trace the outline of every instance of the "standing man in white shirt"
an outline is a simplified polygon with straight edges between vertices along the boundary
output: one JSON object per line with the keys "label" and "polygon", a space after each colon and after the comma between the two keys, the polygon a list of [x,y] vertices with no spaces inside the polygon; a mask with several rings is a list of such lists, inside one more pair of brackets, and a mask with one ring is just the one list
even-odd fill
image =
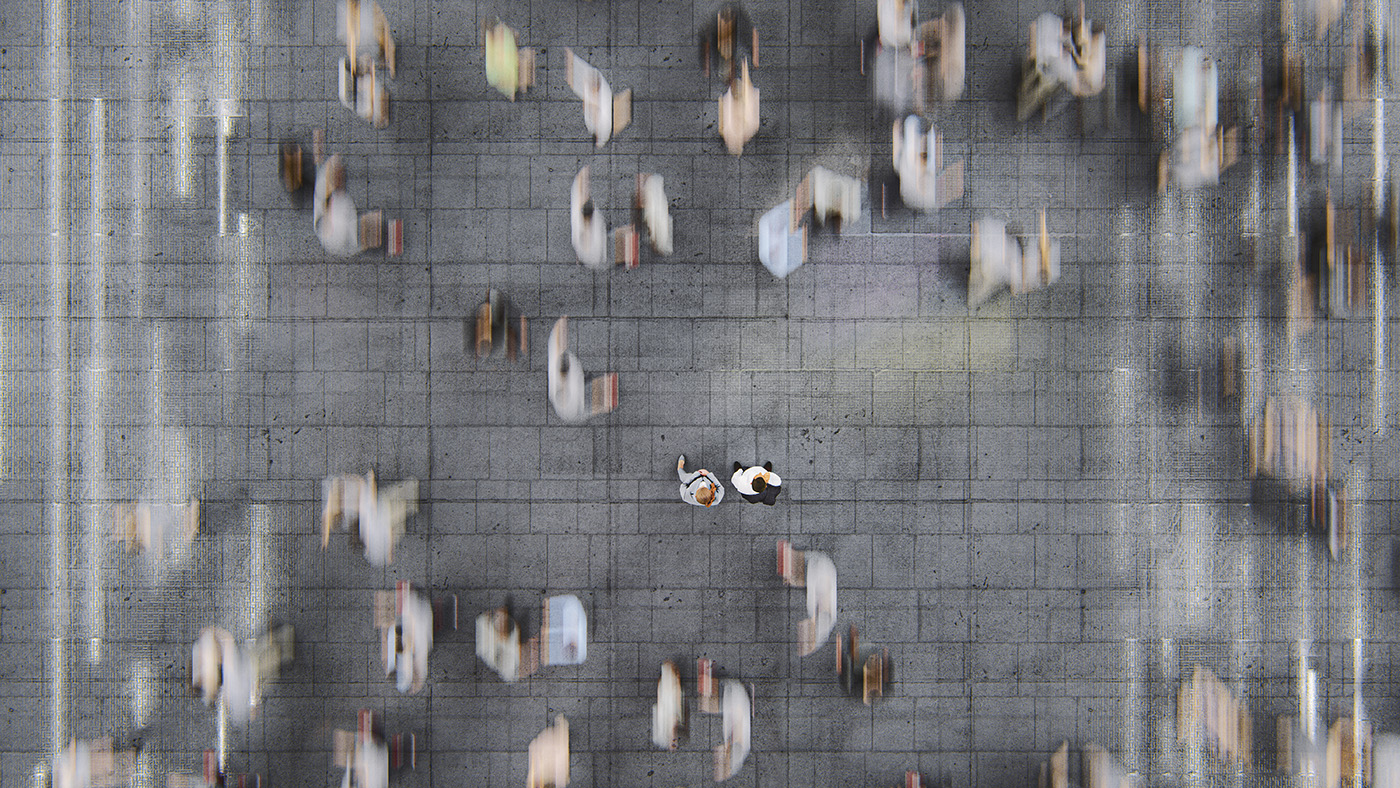
{"label": "standing man in white shirt", "polygon": [[782,478],[772,471],[772,462],[765,462],[763,466],[744,467],[742,463],[735,461],[731,483],[745,501],[752,503],[762,503],[770,506],[774,505],[781,489]]}

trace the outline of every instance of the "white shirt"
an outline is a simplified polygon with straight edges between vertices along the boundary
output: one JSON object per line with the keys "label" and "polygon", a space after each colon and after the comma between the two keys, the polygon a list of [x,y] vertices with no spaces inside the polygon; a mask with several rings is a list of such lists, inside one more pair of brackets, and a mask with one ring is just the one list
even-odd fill
{"label": "white shirt", "polygon": [[92,783],[91,768],[91,756],[89,744],[84,741],[74,741],[56,756],[53,777],[54,788],[88,788]]}
{"label": "white shirt", "polygon": [[730,746],[729,776],[735,774],[742,766],[749,752],[751,741],[751,702],[747,691],[742,684],[733,680],[726,680],[723,701],[723,732],[724,742]]}
{"label": "white shirt", "polygon": [[759,466],[746,468],[742,468],[731,476],[731,484],[740,494],[749,495],[760,494],[753,487],[752,483],[755,478],[766,477],[767,487],[781,487],[782,481],[780,476]]}
{"label": "white shirt", "polygon": [[597,269],[607,267],[607,242],[608,230],[605,218],[600,210],[595,207],[591,217],[585,218],[582,208],[589,198],[584,188],[586,168],[576,175],[571,193],[571,240],[580,262],[587,267]]}
{"label": "white shirt", "polygon": [[807,550],[806,583],[808,616],[814,621],[815,646],[820,646],[825,642],[835,624],[837,613],[837,580],[836,569],[831,559],[823,553]]}
{"label": "white shirt", "polygon": [[228,717],[231,721],[241,724],[246,722],[250,719],[254,702],[254,692],[257,680],[257,667],[250,655],[246,653],[232,637],[224,633],[220,638],[223,673],[222,695]]}
{"label": "white shirt", "polygon": [[672,251],[672,226],[668,203],[664,191],[664,182],[661,175],[646,175],[641,192],[644,219],[654,246],[660,254],[669,255]]}
{"label": "white shirt", "polygon": [[901,0],[877,0],[877,21],[880,41],[887,46],[896,47],[908,46],[911,42],[913,31],[912,16],[913,12],[912,3]]}
{"label": "white shirt", "polygon": [[[579,422],[586,420],[589,415],[584,380],[584,370],[576,356],[564,349],[563,342],[567,317],[557,321],[548,341],[548,396],[557,415],[566,421]],[[563,368],[567,360],[567,369]]]}
{"label": "white shirt", "polygon": [[676,727],[680,724],[683,714],[683,697],[679,677],[673,664],[669,662],[664,663],[658,686],[657,702],[653,708],[653,741],[659,748],[670,749],[674,741]]}
{"label": "white shirt", "polygon": [[220,668],[221,658],[218,631],[215,627],[206,627],[200,634],[192,648],[191,662],[192,676],[192,683],[201,689],[205,704],[211,704],[220,691]]}
{"label": "white shirt", "polygon": [[359,531],[367,561],[374,566],[386,566],[392,561],[394,536],[388,514],[379,503],[376,487],[371,480],[360,485],[358,507]]}
{"label": "white shirt", "polygon": [[360,740],[357,745],[355,754],[354,771],[358,788],[386,788],[388,781],[388,773],[389,759],[387,746],[383,742]]}
{"label": "white shirt", "polygon": [[755,135],[760,125],[760,90],[753,86],[749,78],[747,61],[744,61],[741,78],[719,99],[719,130],[729,152],[734,155],[740,155],[747,141]]}
{"label": "white shirt", "polygon": [[612,132],[613,118],[612,90],[600,71],[570,51],[568,55],[571,59],[572,70],[571,89],[582,99],[584,106],[584,118],[586,127],[595,137],[597,147],[602,147],[608,140]]}
{"label": "white shirt", "polygon": [[315,188],[313,211],[313,227],[324,248],[332,254],[345,257],[356,255],[361,251],[357,210],[354,200],[342,189],[331,192],[328,174],[334,164],[339,165],[339,155],[326,159],[318,170]]}

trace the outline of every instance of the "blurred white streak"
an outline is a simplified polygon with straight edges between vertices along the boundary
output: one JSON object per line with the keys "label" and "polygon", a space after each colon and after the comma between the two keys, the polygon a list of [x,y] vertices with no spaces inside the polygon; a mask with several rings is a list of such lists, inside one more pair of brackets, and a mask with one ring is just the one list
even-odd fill
{"label": "blurred white streak", "polygon": [[1298,230],[1298,201],[1297,197],[1298,181],[1296,143],[1294,121],[1290,114],[1288,122],[1288,134],[1287,185],[1286,200],[1287,222],[1287,236],[1291,238],[1296,237]]}
{"label": "blurred white streak", "polygon": [[50,317],[46,340],[46,364],[50,371],[48,389],[51,411],[49,535],[51,542],[50,600],[53,626],[50,639],[49,668],[52,715],[51,743],[54,754],[61,749],[67,733],[66,639],[69,635],[71,609],[68,569],[69,564],[70,492],[67,471],[69,464],[69,400],[70,331],[68,309],[71,264],[68,240],[68,136],[66,102],[71,90],[69,69],[71,56],[66,35],[69,25],[66,0],[51,0],[47,4],[46,37],[50,71],[50,150],[46,183],[49,239],[50,289]]}
{"label": "blurred white streak", "polygon": [[270,523],[271,518],[266,504],[253,504],[251,510],[250,587],[245,614],[247,618],[248,632],[256,636],[264,632],[267,625],[267,596],[266,591],[268,583],[267,558],[267,542],[271,532]]}
{"label": "blurred white streak", "polygon": [[1303,730],[1309,741],[1317,742],[1317,675],[1314,669],[1306,668],[1307,661],[1306,650],[1310,648],[1311,644],[1309,640],[1301,640],[1299,644],[1300,648],[1300,665],[1305,667],[1301,674],[1303,686],[1300,712],[1303,724]]}
{"label": "blurred white streak", "polygon": [[226,704],[222,696],[217,705],[217,728],[218,750],[218,761],[220,773],[226,773],[228,742],[228,726]]}
{"label": "blurred white streak", "polygon": [[1141,323],[1121,318],[1136,314],[1137,277],[1138,269],[1133,258],[1133,225],[1131,207],[1123,203],[1112,215],[1110,249],[1114,266],[1111,289],[1111,307],[1113,316],[1118,318],[1119,334],[1114,373],[1112,381],[1114,405],[1113,415],[1113,466],[1118,477],[1118,514],[1111,544],[1116,566],[1129,567],[1131,546],[1136,542],[1135,519],[1131,497],[1131,470],[1136,467],[1132,460],[1136,454],[1134,439],[1138,432],[1134,424],[1132,379],[1133,351],[1132,333]]}
{"label": "blurred white streak", "polygon": [[[1371,378],[1372,428],[1377,438],[1384,438],[1388,428],[1387,392],[1388,380],[1388,344],[1387,337],[1385,271],[1382,265],[1382,254],[1379,231],[1370,240],[1372,244],[1372,344],[1373,366]],[[1385,69],[1380,69],[1373,77],[1378,85],[1373,103],[1373,203],[1376,220],[1384,214],[1387,159],[1384,148],[1384,90],[1378,88],[1384,82]],[[1371,16],[1375,26],[1383,28],[1385,14],[1374,7]],[[1377,52],[1384,52],[1382,45],[1377,41]]]}
{"label": "blurred white streak", "polygon": [[[131,689],[131,710],[134,727],[139,730],[146,727],[152,717],[159,677],[151,660],[147,658],[138,658],[132,662]],[[143,755],[148,750],[143,750]]]}
{"label": "blurred white streak", "polygon": [[82,560],[86,569],[84,586],[83,625],[88,641],[87,660],[93,665],[101,663],[105,633],[104,553],[105,541],[101,503],[107,501],[106,444],[107,425],[102,403],[109,387],[108,373],[105,306],[108,250],[104,205],[106,192],[106,136],[107,114],[104,98],[98,97],[93,99],[89,124],[90,176],[89,200],[90,224],[88,257],[90,265],[89,298],[91,307],[89,363],[82,380],[84,415],[79,439],[83,447],[83,497],[94,504],[81,508]]}
{"label": "blurred white streak", "polygon": [[12,366],[10,337],[13,319],[10,304],[0,304],[0,482],[8,477],[8,466],[10,435],[9,427],[12,419],[12,398],[10,394],[11,386],[9,377]]}
{"label": "blurred white streak", "polygon": [[1123,765],[1131,778],[1135,780],[1140,777],[1141,763],[1141,744],[1143,729],[1142,682],[1146,667],[1141,654],[1140,641],[1136,638],[1126,638],[1123,643],[1122,664],[1124,695],[1122,701],[1122,733],[1121,750]]}
{"label": "blurred white streak", "polygon": [[1261,234],[1260,225],[1260,219],[1262,207],[1262,176],[1257,159],[1251,166],[1250,186],[1247,200],[1243,209],[1241,219],[1241,232],[1243,236],[1257,240]]}
{"label": "blurred white streak", "polygon": [[227,205],[229,172],[228,149],[228,140],[232,133],[233,124],[230,107],[233,103],[231,99],[221,98],[217,100],[218,112],[217,158],[218,168],[218,233],[220,237],[227,236],[228,209]]}
{"label": "blurred white streak", "polygon": [[149,101],[152,68],[149,64],[154,61],[155,55],[149,41],[149,0],[131,0],[129,37],[138,52],[130,105],[132,150],[131,155],[130,182],[132,206],[130,259],[132,266],[135,315],[138,319],[143,316],[146,248],[145,215],[149,191],[151,145],[148,140],[149,128]]}
{"label": "blurred white streak", "polygon": [[1351,716],[1353,728],[1352,735],[1352,763],[1356,765],[1355,780],[1346,782],[1354,784],[1356,788],[1360,788],[1361,782],[1360,767],[1363,762],[1362,753],[1363,740],[1362,735],[1363,720],[1362,715],[1363,653],[1363,639],[1357,636],[1353,640],[1352,647],[1353,699]]}
{"label": "blurred white streak", "polygon": [[156,788],[152,751],[150,747],[144,747],[137,753],[132,785],[133,788]]}
{"label": "blurred white streak", "polygon": [[181,197],[188,197],[192,189],[192,118],[195,104],[189,96],[189,89],[184,83],[188,78],[187,72],[181,74],[181,83],[175,87],[172,101],[174,118],[173,131],[173,144],[175,160],[175,191]]}
{"label": "blurred white streak", "polygon": [[[1176,745],[1178,734],[1176,728],[1176,716],[1171,709],[1161,709],[1157,716],[1155,728],[1158,735],[1157,752],[1153,760],[1158,765],[1156,779],[1147,782],[1151,783],[1162,782],[1175,782],[1175,777],[1180,771],[1180,763],[1171,756],[1178,751]],[[1162,638],[1159,656],[1159,674],[1166,685],[1174,688],[1180,679],[1177,651],[1174,638]]]}

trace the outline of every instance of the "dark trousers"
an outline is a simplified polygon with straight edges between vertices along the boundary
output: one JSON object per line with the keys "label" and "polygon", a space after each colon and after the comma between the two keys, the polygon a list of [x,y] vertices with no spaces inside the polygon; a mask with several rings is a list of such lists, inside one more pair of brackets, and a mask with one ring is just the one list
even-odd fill
{"label": "dark trousers", "polygon": [[774,505],[781,489],[781,485],[769,485],[762,493],[750,494],[741,493],[741,497],[745,500],[751,503],[762,503],[770,506]]}

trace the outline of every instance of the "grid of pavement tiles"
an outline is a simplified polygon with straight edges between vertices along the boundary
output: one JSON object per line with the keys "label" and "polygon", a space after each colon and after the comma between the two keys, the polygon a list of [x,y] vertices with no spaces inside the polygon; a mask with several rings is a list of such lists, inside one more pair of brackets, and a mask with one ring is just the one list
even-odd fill
{"label": "grid of pavement tiles", "polygon": [[[1381,730],[1400,726],[1390,666],[1397,628],[1391,514],[1397,462],[1388,265],[1371,292],[1382,308],[1290,338],[1282,294],[1287,166],[1252,148],[1217,190],[1154,195],[1158,129],[1128,113],[1124,87],[1111,128],[1082,131],[1076,111],[1015,125],[1015,76],[1034,2],[970,3],[967,97],[936,112],[951,156],[968,159],[967,197],[933,216],[874,209],[890,176],[888,117],[871,107],[858,42],[874,28],[874,4],[835,0],[750,3],[761,38],[762,127],[741,158],[726,156],[714,126],[721,81],[699,72],[694,34],[715,9],[689,0],[384,2],[400,50],[391,127],[376,132],[335,101],[335,5],[328,0],[8,0],[0,20],[0,673],[0,782],[15,787],[66,737],[143,736],[141,785],[196,764],[220,740],[215,718],[185,691],[188,643],[209,622],[246,636],[272,621],[296,625],[299,653],[251,727],[227,732],[228,766],[280,785],[334,783],[329,734],[365,706],[420,738],[418,767],[402,785],[520,785],[527,741],[559,711],[571,717],[574,785],[676,786],[707,783],[719,719],[698,716],[678,753],[653,752],[646,733],[660,660],[705,657],[755,688],[754,753],[733,784],[885,785],[913,767],[944,786],[1032,784],[1038,765],[1060,741],[1101,743],[1155,786],[1191,782],[1173,740],[1175,681],[1199,661],[1251,696],[1256,732],[1295,708],[1300,663],[1318,670],[1324,722],[1352,708],[1352,638],[1364,638],[1366,710]],[[460,595],[464,620],[508,596],[527,610],[551,593],[578,593],[590,611],[590,660],[505,686],[476,660],[469,628],[439,640],[425,693],[401,697],[377,669],[369,600],[398,579]],[[1331,414],[1336,464],[1355,494],[1356,560],[1332,564],[1291,505],[1261,505],[1243,475],[1242,420],[1268,393],[1307,395]],[[1278,62],[1279,8],[1265,2],[1090,3],[1089,16],[1108,24],[1111,66],[1127,66],[1139,31],[1165,46],[1202,42],[1220,62],[1228,108],[1248,115],[1250,57]],[[320,127],[347,161],[352,196],[405,222],[405,255],[329,260],[276,178],[276,145]],[[799,660],[791,643],[802,600],[774,574],[775,539],[830,553],[841,578],[840,628],[856,623],[866,644],[891,648],[896,682],[873,708],[839,695],[828,651]],[[592,166],[596,202],[617,222],[640,170],[663,174],[675,221],[675,256],[628,271],[589,272],[576,264],[568,238],[567,185],[581,164]],[[778,282],[756,264],[754,221],[816,163],[869,180],[865,218],[841,236],[814,237],[809,264]],[[321,476],[373,468],[382,479],[420,478],[424,503],[389,570],[372,570],[339,539],[322,553],[316,531]],[[1064,276],[1051,288],[969,312],[965,302],[969,220],[990,211],[1029,229],[1040,207],[1065,248]],[[186,565],[157,583],[104,540],[111,501],[196,495],[205,502],[204,528]],[[586,368],[620,373],[620,408],[581,427],[558,422],[545,399],[544,335],[564,313]],[[694,509],[678,501],[672,467],[678,453],[711,468],[770,459],[786,481],[779,506]],[[633,126],[596,151],[562,75],[567,45],[635,95]],[[1394,100],[1348,127],[1346,167],[1330,177],[1304,164],[1302,191],[1366,208],[1374,133],[1393,151]],[[489,286],[503,290],[532,322],[529,362],[477,361],[465,346],[467,321]],[[485,86],[480,23],[499,16],[539,51],[539,85],[513,104]],[[1240,409],[1216,406],[1215,352],[1226,335],[1243,337],[1246,387]],[[1336,70],[1347,42],[1341,30],[1308,51]],[[1230,779],[1264,779],[1271,737],[1259,736],[1258,772]]]}

